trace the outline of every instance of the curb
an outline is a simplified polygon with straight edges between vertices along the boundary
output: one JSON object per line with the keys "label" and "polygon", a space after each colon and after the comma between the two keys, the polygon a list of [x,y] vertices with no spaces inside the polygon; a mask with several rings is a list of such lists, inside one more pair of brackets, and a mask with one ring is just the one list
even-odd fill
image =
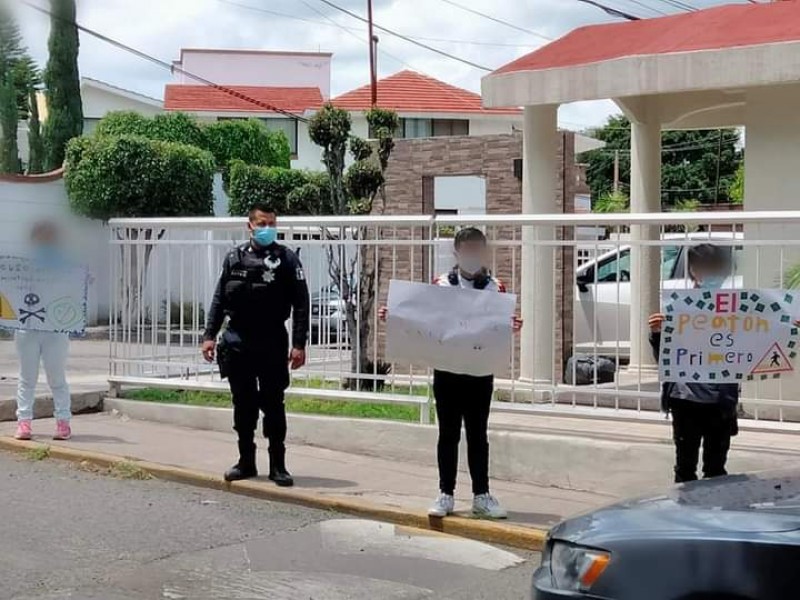
{"label": "curb", "polygon": [[331,497],[295,490],[289,490],[258,481],[225,482],[222,478],[207,473],[184,468],[117,456],[19,440],[0,436],[0,449],[19,453],[23,453],[45,446],[49,448],[51,458],[77,463],[86,462],[93,465],[106,468],[121,462],[131,463],[156,478],[214,490],[225,491],[259,499],[293,504],[427,530],[533,551],[540,551],[545,543],[547,532],[542,529],[455,516],[442,519],[429,517],[425,512],[388,507],[347,498]]}

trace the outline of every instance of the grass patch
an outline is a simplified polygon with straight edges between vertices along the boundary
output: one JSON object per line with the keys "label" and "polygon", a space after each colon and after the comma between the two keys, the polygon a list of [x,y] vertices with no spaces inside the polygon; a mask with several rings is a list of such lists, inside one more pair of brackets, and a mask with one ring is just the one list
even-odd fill
{"label": "grass patch", "polygon": [[122,461],[115,463],[108,467],[99,466],[89,461],[81,461],[76,467],[77,469],[98,475],[114,477],[118,479],[133,480],[147,480],[154,479],[152,475],[134,463],[129,461]]}
{"label": "grass patch", "polygon": [[29,460],[34,461],[40,461],[48,459],[50,457],[51,451],[50,446],[46,445],[41,445],[34,448],[30,449],[26,452],[26,456]]}
{"label": "grass patch", "polygon": [[130,480],[149,480],[153,478],[151,474],[146,471],[136,464],[128,461],[119,461],[121,462],[114,463],[108,470],[109,475],[116,478]]}
{"label": "grass patch", "polygon": [[[309,414],[358,418],[394,420],[408,422],[420,422],[420,406],[391,403],[344,401],[293,395],[289,392],[286,397],[286,405],[288,413]],[[139,401],[209,407],[231,407],[230,393],[183,390],[166,390],[154,388],[146,388],[137,390],[128,390],[123,393],[124,398]],[[419,395],[427,395],[427,387],[421,387],[414,389]],[[395,393],[409,393],[409,387],[403,389],[395,388]],[[431,422],[435,421],[435,411],[431,405]],[[321,386],[312,389],[329,389]]]}

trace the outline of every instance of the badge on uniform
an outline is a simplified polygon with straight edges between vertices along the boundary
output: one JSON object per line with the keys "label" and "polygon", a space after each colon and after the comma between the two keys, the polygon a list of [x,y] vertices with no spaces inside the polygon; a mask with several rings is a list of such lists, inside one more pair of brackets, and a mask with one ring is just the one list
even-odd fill
{"label": "badge on uniform", "polygon": [[302,267],[298,267],[296,270],[296,277],[297,281],[303,281],[305,280],[305,276],[304,271]]}
{"label": "badge on uniform", "polygon": [[280,266],[281,262],[280,258],[274,258],[270,256],[264,257],[264,264],[266,268],[262,276],[263,281],[266,283],[270,283],[275,281],[276,277],[275,270]]}

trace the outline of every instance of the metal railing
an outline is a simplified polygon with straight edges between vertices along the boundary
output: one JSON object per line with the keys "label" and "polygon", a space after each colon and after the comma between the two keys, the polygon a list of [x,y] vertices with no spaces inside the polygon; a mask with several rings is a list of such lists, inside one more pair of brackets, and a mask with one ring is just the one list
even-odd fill
{"label": "metal railing", "polygon": [[[383,359],[384,329],[377,317],[377,307],[385,302],[391,278],[425,282],[453,267],[452,236],[459,227],[482,227],[491,243],[491,269],[517,298],[526,325],[513,347],[508,371],[497,376],[498,406],[511,410],[563,411],[600,416],[652,416],[658,411],[660,388],[652,354],[646,343],[646,318],[662,291],[689,287],[685,252],[702,241],[729,248],[736,268],[727,285],[735,287],[786,288],[795,265],[800,264],[800,211],[778,212],[538,215],[281,218],[281,242],[300,253],[311,289],[308,366],[294,374],[290,395],[419,406],[421,422],[430,418],[430,371],[405,365],[385,365]],[[112,284],[110,382],[115,386],[144,386],[214,390],[227,390],[214,365],[205,364],[199,352],[205,315],[225,252],[247,239],[245,219],[120,219],[111,221]],[[800,389],[791,378],[745,385],[742,407],[753,419],[800,421]],[[606,239],[576,240],[576,227],[600,227],[607,232]]]}

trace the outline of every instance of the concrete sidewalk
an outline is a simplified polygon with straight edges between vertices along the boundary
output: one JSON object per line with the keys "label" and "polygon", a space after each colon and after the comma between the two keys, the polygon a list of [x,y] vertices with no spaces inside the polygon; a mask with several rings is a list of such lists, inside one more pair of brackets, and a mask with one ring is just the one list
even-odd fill
{"label": "concrete sidewalk", "polygon": [[[51,419],[37,420],[34,424],[35,442],[194,470],[221,479],[221,474],[235,459],[235,439],[233,433],[198,430],[138,420],[103,413],[75,417],[73,425],[74,438],[67,442],[55,442],[49,439],[54,425]],[[316,494],[322,497],[352,499],[377,505],[417,512],[425,510],[437,493],[437,470],[431,467],[307,446],[291,446],[287,463],[296,478],[295,490]],[[545,529],[567,516],[609,503],[615,499],[609,495],[503,481],[492,481],[493,491],[510,511],[509,523]],[[457,509],[466,515],[471,500],[468,475],[460,474]],[[0,423],[0,436],[13,436],[14,423]],[[260,451],[259,464],[262,473],[267,474],[266,452]]]}

